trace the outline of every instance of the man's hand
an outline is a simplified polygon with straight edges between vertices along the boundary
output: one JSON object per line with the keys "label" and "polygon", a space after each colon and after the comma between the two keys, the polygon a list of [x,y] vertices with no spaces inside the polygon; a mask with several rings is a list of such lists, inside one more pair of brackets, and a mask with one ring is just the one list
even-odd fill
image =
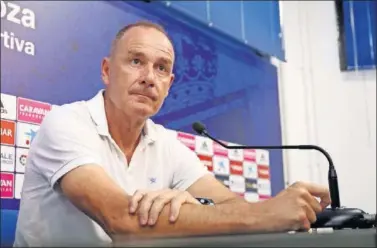
{"label": "man's hand", "polygon": [[[280,229],[299,230],[309,230],[311,223],[316,222],[316,214],[321,212],[331,203],[330,196],[328,189],[318,185],[309,183],[297,182],[292,185],[288,188],[281,192],[276,197],[264,202],[262,210],[269,211],[272,215],[273,220],[270,220],[274,223],[273,229],[282,230]],[[316,198],[316,197],[320,198],[320,203]]]}
{"label": "man's hand", "polygon": [[169,221],[174,222],[177,220],[181,206],[185,203],[200,204],[191,194],[186,191],[182,191],[169,189],[163,189],[165,190],[151,191],[137,190],[133,196],[130,202],[130,208],[129,210],[131,214],[135,213],[138,207],[139,220],[141,225],[154,225],[158,219],[159,215],[163,208],[166,204],[170,203]]}

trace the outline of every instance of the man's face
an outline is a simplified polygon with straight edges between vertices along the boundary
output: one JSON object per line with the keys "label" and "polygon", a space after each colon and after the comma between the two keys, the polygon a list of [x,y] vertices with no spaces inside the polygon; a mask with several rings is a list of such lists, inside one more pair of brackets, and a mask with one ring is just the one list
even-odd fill
{"label": "man's face", "polygon": [[147,118],[157,113],[161,107],[167,95],[174,77],[172,73],[174,58],[174,53],[172,45],[167,37],[159,31],[148,27],[134,27],[126,32],[122,38],[117,43],[110,58],[105,58],[102,64],[102,77],[107,87],[106,92],[109,98],[118,109],[129,115]]}

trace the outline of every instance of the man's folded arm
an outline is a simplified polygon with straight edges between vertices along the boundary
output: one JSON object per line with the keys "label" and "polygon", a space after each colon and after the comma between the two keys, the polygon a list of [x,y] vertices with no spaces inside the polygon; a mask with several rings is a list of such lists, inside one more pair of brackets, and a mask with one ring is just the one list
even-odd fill
{"label": "man's folded arm", "polygon": [[244,231],[261,230],[263,227],[260,222],[262,216],[253,215],[250,208],[254,205],[246,203],[240,203],[236,206],[233,204],[220,204],[215,206],[211,206],[188,204],[184,204],[181,208],[178,220],[174,223],[169,222],[169,214],[170,204],[166,205],[162,211],[157,222],[153,227],[139,225],[137,211],[135,215],[129,214],[129,204],[131,196],[126,194],[119,186],[115,184],[102,168],[101,166],[93,165],[81,165],[63,176],[59,182],[59,184],[65,196],[79,209],[99,224],[108,234],[112,238],[128,235],[143,236],[169,236],[184,235],[215,234]]}
{"label": "man's folded arm", "polygon": [[[226,204],[218,204],[214,206],[205,206],[193,204],[184,204],[180,209],[178,220],[173,223],[169,221],[170,205],[166,205],[160,214],[156,223],[153,227],[140,225],[138,216],[129,214],[129,202],[131,198],[126,192],[113,181],[104,169],[98,153],[102,149],[97,131],[83,114],[66,108],[56,108],[46,116],[34,141],[34,148],[30,158],[36,168],[50,183],[53,189],[61,189],[66,197],[79,209],[98,223],[110,236],[130,234],[151,236],[204,234],[221,233],[264,227],[256,222],[264,217],[253,217],[252,215],[257,204],[250,205],[245,202]],[[181,183],[182,175],[188,170],[182,170],[180,174],[175,177],[177,185],[182,190],[192,182]],[[191,191],[199,195],[203,193],[190,187]],[[197,173],[192,177],[196,180]],[[250,206],[254,210],[249,210]]]}

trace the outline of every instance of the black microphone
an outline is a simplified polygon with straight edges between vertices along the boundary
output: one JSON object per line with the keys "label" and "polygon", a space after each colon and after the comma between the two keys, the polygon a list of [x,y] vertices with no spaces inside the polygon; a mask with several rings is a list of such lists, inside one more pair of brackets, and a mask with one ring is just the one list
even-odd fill
{"label": "black microphone", "polygon": [[205,126],[199,122],[195,122],[192,126],[193,128],[198,134],[206,136],[222,146],[228,149],[296,149],[311,150],[315,150],[319,151],[327,158],[329,165],[328,180],[329,184],[329,188],[331,199],[331,206],[333,210],[340,207],[339,191],[338,186],[337,174],[331,158],[328,152],[322,148],[318,146],[314,145],[296,145],[274,146],[229,146],[218,140],[210,135],[206,130]]}
{"label": "black microphone", "polygon": [[328,180],[331,202],[331,209],[326,209],[321,213],[317,215],[317,221],[311,225],[312,228],[329,227],[338,229],[347,228],[370,228],[376,225],[376,219],[375,215],[370,215],[359,209],[355,208],[340,208],[340,203],[338,183],[337,174],[332,160],[328,152],[319,146],[313,145],[298,145],[266,146],[229,146],[209,134],[203,124],[199,122],[195,122],[192,126],[193,130],[199,134],[207,137],[224,147],[228,149],[291,149],[312,150],[316,150],[320,152],[325,156],[329,163]]}

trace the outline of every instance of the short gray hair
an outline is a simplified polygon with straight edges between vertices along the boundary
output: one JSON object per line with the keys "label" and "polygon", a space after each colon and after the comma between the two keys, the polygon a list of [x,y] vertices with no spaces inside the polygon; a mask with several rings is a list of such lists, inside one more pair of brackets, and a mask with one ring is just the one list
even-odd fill
{"label": "short gray hair", "polygon": [[168,38],[174,48],[174,44],[172,40],[168,34],[164,27],[156,23],[150,21],[142,20],[144,21],[139,21],[135,23],[129,24],[120,29],[117,33],[114,40],[113,40],[111,48],[111,52],[113,51],[116,46],[117,42],[124,36],[127,31],[135,27],[139,27],[150,28],[160,31],[162,33]]}

